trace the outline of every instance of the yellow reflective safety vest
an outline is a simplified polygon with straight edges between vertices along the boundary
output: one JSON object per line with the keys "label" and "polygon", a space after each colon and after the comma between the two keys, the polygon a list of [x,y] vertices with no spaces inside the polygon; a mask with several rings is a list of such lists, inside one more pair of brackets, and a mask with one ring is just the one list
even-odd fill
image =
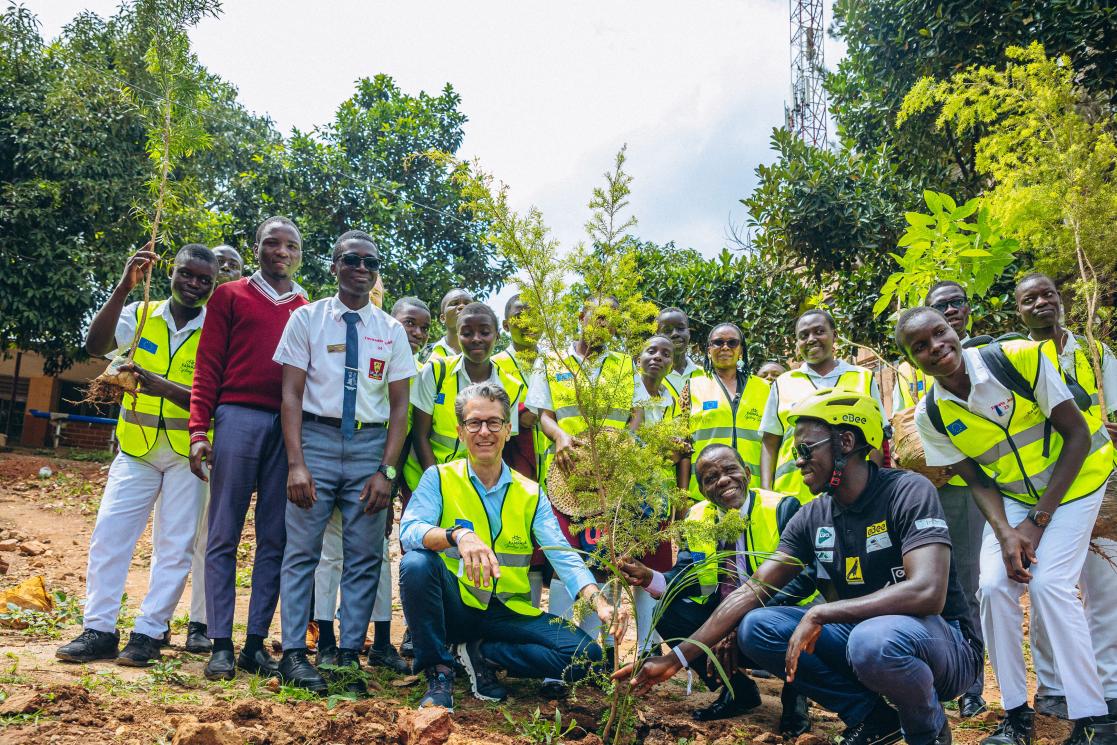
{"label": "yellow reflective safety vest", "polygon": [[[749,375],[735,410],[723,385],[714,374],[691,378],[688,384],[690,392],[689,431],[694,450],[692,457],[693,464],[705,448],[713,444],[724,444],[736,449],[750,469],[755,479],[759,474],[761,449],[760,423],[770,392],[770,383],[754,375]],[[689,489],[692,499],[703,499],[698,487],[696,474],[692,471]]]}
{"label": "yellow reflective safety vest", "polygon": [[[443,463],[466,457],[466,451],[458,439],[455,406],[456,397],[459,391],[459,375],[466,374],[462,366],[463,357],[460,355],[455,357],[433,359],[428,363],[434,367],[435,392],[430,440],[436,463]],[[516,402],[523,394],[524,384],[507,375],[500,366],[493,364],[498,380],[512,402]],[[516,415],[514,406],[511,415]]]}
{"label": "yellow reflective safety vest", "polygon": [[[802,370],[797,369],[781,374],[774,383],[778,396],[778,417],[783,429],[783,436],[778,454],[773,483],[774,490],[781,493],[796,495],[803,504],[814,498],[803,482],[801,473],[795,464],[796,456],[794,445],[794,428],[789,426],[788,417],[796,405],[817,390],[814,380]],[[871,371],[858,366],[853,366],[841,374],[834,388],[855,391],[871,397],[873,375]]]}
{"label": "yellow reflective safety vest", "polygon": [[[409,490],[413,492],[417,486],[423,472],[419,462],[416,449],[410,439],[413,435],[413,404],[409,403],[408,412],[408,428],[409,446],[403,470],[403,478]],[[417,374],[411,379],[412,401],[414,389],[420,379],[426,363],[420,362],[416,355],[416,362]]]}
{"label": "yellow reflective safety vest", "polygon": [[[519,360],[514,356],[514,350],[510,347],[492,356],[491,361],[510,379],[518,381],[521,388],[521,394],[518,400],[512,400],[513,415],[517,415],[518,406],[523,403],[526,398],[528,387],[530,380],[521,369]],[[543,475],[542,468],[549,442],[538,422],[532,427],[532,438],[536,461],[536,474],[542,480]]]}
{"label": "yellow reflective safety vest", "polygon": [[933,385],[934,379],[927,377],[923,371],[913,367],[908,361],[902,361],[897,367],[897,377],[896,384],[900,395],[901,411],[916,405],[921,398],[925,395],[928,388]]}
{"label": "yellow reflective safety vest", "polygon": [[530,563],[533,552],[532,527],[541,490],[537,483],[510,469],[511,479],[501,506],[501,523],[499,534],[494,533],[481,497],[469,476],[467,459],[461,459],[436,466],[443,503],[440,521],[441,528],[468,527],[495,553],[500,567],[500,577],[485,587],[475,583],[466,576],[458,549],[451,546],[440,554],[447,568],[457,578],[460,595],[465,606],[485,610],[494,597],[511,610],[524,616],[537,616],[543,611],[532,606],[529,573]]}
{"label": "yellow reflective safety vest", "polygon": [[[1041,349],[1056,370],[1061,373],[1068,383],[1075,383],[1083,389],[1090,398],[1090,405],[1087,413],[1104,422],[1100,406],[1098,392],[1098,386],[1089,354],[1087,351],[1088,339],[1075,334],[1075,339],[1077,343],[1074,353],[1074,371],[1069,371],[1062,367],[1059,355],[1052,340],[1041,342]],[[1104,349],[1101,341],[1095,341],[1100,359],[1104,359]]]}
{"label": "yellow reflective safety vest", "polygon": [[[974,413],[956,401],[936,396],[933,388],[928,397],[928,416],[937,429],[944,432],[961,452],[981,465],[993,476],[1002,495],[1028,505],[1035,505],[1046,490],[1063,445],[1062,437],[1055,431],[1034,400],[1007,385],[1013,398],[1013,412],[1007,427]],[[1087,414],[1084,418],[1090,431],[1089,452],[1081,469],[1062,500],[1063,504],[1090,495],[1105,484],[1113,468],[1113,446],[1100,420]],[[1008,341],[982,348],[982,355],[993,355],[999,349],[1012,367],[1033,390],[1040,371],[1041,343],[1027,341]]]}
{"label": "yellow reflective safety vest", "polygon": [[[134,457],[141,457],[147,454],[155,444],[160,429],[166,432],[168,441],[175,452],[189,458],[190,440],[188,428],[189,412],[167,399],[138,392],[133,410],[130,399],[121,404],[116,433],[122,451]],[[137,306],[137,325],[146,309],[147,318],[134,355],[134,363],[139,367],[162,376],[172,382],[191,387],[193,381],[200,330],[195,328],[171,355],[171,330],[161,314],[168,300]]]}
{"label": "yellow reflective safety vest", "polygon": [[[590,367],[587,360],[578,361],[571,356],[566,357],[573,370],[560,365],[556,372],[548,371],[548,384],[552,400],[553,409],[558,426],[573,437],[588,429],[589,425],[578,403],[575,386],[576,376],[581,376],[584,395],[589,397],[601,426],[624,429],[631,415],[632,403],[635,393],[635,366],[631,357],[623,353],[607,351],[600,360],[601,369],[595,383],[591,384],[594,378],[590,377],[596,369],[597,361]],[[548,443],[543,473],[548,469],[554,454],[554,443]]]}
{"label": "yellow reflective safety vest", "polygon": [[426,361],[429,362],[438,359],[448,359],[459,355],[461,353],[455,352],[443,339],[438,340],[430,347]]}
{"label": "yellow reflective safety vest", "polygon": [[[761,564],[776,553],[779,543],[778,507],[782,500],[792,496],[761,489],[751,489],[751,501],[746,532],[746,563],[750,577]],[[697,567],[698,585],[689,596],[693,602],[706,603],[716,590],[718,583],[718,568],[716,560],[717,546],[714,541],[692,540],[688,538],[687,547]],[[725,512],[710,501],[703,501],[694,505],[688,512],[686,520],[703,521],[715,526]],[[799,601],[799,605],[809,604],[817,597],[817,592]]]}

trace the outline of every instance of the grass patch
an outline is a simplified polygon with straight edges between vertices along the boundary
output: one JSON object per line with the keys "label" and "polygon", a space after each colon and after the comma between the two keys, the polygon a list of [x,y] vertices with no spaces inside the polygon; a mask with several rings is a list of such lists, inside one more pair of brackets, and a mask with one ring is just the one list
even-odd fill
{"label": "grass patch", "polygon": [[21,627],[21,633],[31,636],[54,639],[60,638],[64,629],[76,623],[81,623],[83,613],[81,605],[77,598],[69,595],[61,590],[56,590],[50,594],[53,606],[50,611],[24,609],[9,603],[5,612],[0,613],[0,620],[10,627]]}

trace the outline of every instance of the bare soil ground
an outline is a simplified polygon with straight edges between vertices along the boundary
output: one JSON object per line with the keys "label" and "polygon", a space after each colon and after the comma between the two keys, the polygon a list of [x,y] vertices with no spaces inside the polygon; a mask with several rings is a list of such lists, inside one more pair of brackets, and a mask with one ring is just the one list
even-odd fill
{"label": "bare soil ground", "polygon": [[[78,745],[96,743],[201,745],[401,742],[402,719],[423,693],[422,680],[396,677],[374,670],[371,697],[361,700],[304,700],[301,692],[246,674],[227,684],[209,683],[202,676],[205,658],[182,651],[189,596],[188,589],[176,613],[174,643],[158,666],[144,669],[120,667],[108,662],[79,666],[55,660],[54,648],[80,633],[80,601],[84,592],[87,547],[108,464],[72,460],[24,451],[0,454],[0,544],[9,543],[0,560],[9,564],[0,586],[7,589],[30,577],[42,575],[49,591],[65,593],[64,611],[22,630],[0,628],[0,743]],[[545,721],[553,721],[556,706],[565,727],[575,722],[565,740],[590,745],[600,742],[593,734],[606,707],[601,693],[584,687],[566,702],[543,701],[537,695],[537,681],[508,681],[511,699],[501,706],[476,701],[459,682],[450,742],[495,744],[545,742]],[[649,745],[778,743],[779,680],[758,680],[765,704],[744,718],[709,724],[693,723],[689,712],[712,701],[714,695],[701,689],[687,697],[685,677],[679,676],[640,701],[636,725],[636,739]],[[151,546],[147,533],[136,549],[121,626],[126,631],[146,589]],[[813,706],[814,730],[795,745],[818,745],[842,728],[836,717]],[[956,722],[953,740],[960,745],[974,745],[994,727],[994,714],[981,721]],[[1067,723],[1040,717],[1036,745],[1056,745],[1070,732]],[[237,621],[243,622],[247,604],[247,588],[238,589]],[[986,698],[996,704],[1000,699],[989,671]],[[34,540],[44,552],[28,556],[18,547]],[[394,630],[397,645],[404,628],[398,606]],[[48,479],[37,476],[44,465],[53,469]]]}

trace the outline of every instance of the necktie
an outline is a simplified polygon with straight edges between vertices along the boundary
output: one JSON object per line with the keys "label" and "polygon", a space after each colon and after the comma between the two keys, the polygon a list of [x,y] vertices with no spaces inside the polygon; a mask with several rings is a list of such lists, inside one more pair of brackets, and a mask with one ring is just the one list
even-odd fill
{"label": "necktie", "polygon": [[355,416],[358,374],[357,366],[358,354],[358,338],[356,325],[360,319],[360,315],[356,312],[350,311],[343,314],[343,318],[346,322],[345,367],[342,415],[342,437],[346,440],[353,439],[356,427]]}

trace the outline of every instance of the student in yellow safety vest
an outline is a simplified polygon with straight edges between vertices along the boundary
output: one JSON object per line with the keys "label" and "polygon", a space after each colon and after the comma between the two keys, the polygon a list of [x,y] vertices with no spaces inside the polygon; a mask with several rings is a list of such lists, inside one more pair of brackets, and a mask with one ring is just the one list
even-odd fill
{"label": "student in yellow safety vest", "polygon": [[668,381],[676,391],[682,391],[689,379],[704,374],[703,369],[692,361],[688,355],[692,336],[687,313],[676,307],[669,307],[661,310],[657,316],[656,322],[657,326],[656,333],[665,336],[673,342],[673,352],[672,365],[666,376]]}
{"label": "student in yellow safety vest", "polygon": [[[877,402],[882,420],[887,422],[878,386],[872,372],[864,367],[852,365],[835,357],[836,326],[832,317],[826,310],[815,308],[802,313],[795,323],[795,337],[797,350],[803,362],[801,366],[780,375],[772,385],[759,429],[763,433],[760,469],[761,487],[784,493],[797,494],[803,503],[813,498],[795,464],[793,432],[787,421],[791,410],[801,401],[820,389],[833,387],[868,394]],[[871,457],[877,463],[883,462],[880,451],[874,451]],[[886,438],[891,430],[886,426]]]}
{"label": "student in yellow safety vest", "polygon": [[[782,530],[799,510],[800,504],[796,497],[750,488],[751,471],[738,452],[728,445],[714,442],[697,457],[696,470],[704,500],[694,505],[685,519],[716,526],[727,512],[737,510],[747,521],[748,529],[733,541],[718,542],[696,531],[679,550],[678,561],[665,573],[634,560],[625,560],[620,567],[627,581],[657,598],[664,598],[671,583],[679,583],[683,590],[670,596],[655,628],[664,639],[688,639],[716,610],[722,599],[748,579],[765,559],[775,553]],[[696,720],[705,721],[728,718],[748,712],[761,704],[757,685],[742,672],[733,672],[730,683],[712,705],[692,712]],[[785,684],[779,732],[786,738],[794,738],[810,730],[810,721],[806,714],[806,701]],[[772,598],[767,605],[805,605],[817,599],[813,567],[809,567]],[[712,691],[722,687],[722,680],[700,661],[694,668]],[[719,562],[716,557],[719,551],[726,552],[726,558]],[[740,667],[754,667],[746,661]]]}
{"label": "student in yellow safety vest", "polygon": [[[986,521],[965,481],[955,474],[948,483],[938,488],[938,492],[952,540],[953,557],[958,579],[964,593],[969,610],[971,623],[980,631],[980,614],[978,601],[980,552]],[[964,288],[957,282],[946,280],[934,283],[925,298],[925,305],[942,313],[965,347],[970,340],[968,332],[971,309]],[[894,413],[914,406],[922,399],[934,382],[932,378],[904,359],[897,367],[897,376],[892,393],[892,409]],[[959,713],[962,718],[974,717],[987,709],[983,698],[984,672],[983,667],[978,677],[958,701]],[[980,337],[973,342],[982,342]]]}
{"label": "student in yellow safety vest", "polygon": [[[1052,279],[1042,274],[1029,274],[1019,281],[1015,289],[1017,312],[1033,340],[1045,342],[1042,348],[1049,361],[1061,370],[1069,385],[1072,379],[1089,401],[1088,414],[1102,420],[1098,389],[1103,392],[1110,415],[1117,409],[1117,360],[1107,345],[1097,341],[1101,365],[1101,386],[1097,381],[1088,352],[1088,342],[1084,337],[1074,334],[1063,326],[1064,309],[1060,294]],[[1117,558],[1117,542],[1102,536],[1092,539],[1079,582],[1098,670],[1110,714],[1117,714],[1117,574],[1113,565]],[[1062,633],[1058,624],[1050,627],[1037,615],[1030,623],[1033,659],[1037,680],[1035,707],[1036,713],[1067,719],[1066,698],[1062,682],[1063,672],[1054,665],[1049,635]],[[1117,434],[1117,423],[1104,422],[1112,440]]]}
{"label": "student in yellow safety vest", "polygon": [[[707,374],[688,381],[690,407],[688,422],[695,458],[708,446],[717,443],[732,446],[740,455],[753,474],[759,471],[761,452],[761,418],[769,396],[770,384],[742,368],[745,341],[741,329],[732,323],[722,323],[712,328],[707,341],[706,364]],[[697,501],[702,498],[696,478],[692,475],[688,482],[692,498]]]}
{"label": "student in yellow safety vest", "polygon": [[424,361],[432,359],[454,357],[462,352],[457,334],[457,321],[459,313],[464,307],[474,302],[474,297],[469,291],[461,288],[454,288],[445,294],[440,304],[440,313],[439,320],[445,329],[445,335],[430,347]]}
{"label": "student in yellow safety vest", "polygon": [[[499,325],[495,313],[484,303],[470,303],[455,314],[456,324],[455,335],[462,350],[462,354],[448,358],[432,358],[422,370],[414,387],[412,444],[422,469],[465,457],[465,448],[458,437],[454,411],[454,401],[458,392],[475,383],[490,382],[501,385],[514,401],[522,395],[523,384],[506,374],[491,358],[498,334]],[[518,419],[510,423],[513,434],[518,432]]]}
{"label": "student in yellow safety vest", "polygon": [[518,381],[521,387],[521,397],[513,402],[519,424],[519,434],[512,438],[503,455],[511,467],[532,479],[542,481],[541,465],[550,443],[539,424],[539,416],[525,405],[532,364],[523,358],[525,354],[535,355],[537,347],[537,341],[521,321],[526,306],[518,293],[506,302],[503,329],[509,334],[511,342],[507,348],[493,355],[492,360],[509,377]]}
{"label": "student in yellow safety vest", "polygon": [[[135,376],[140,388],[134,399],[126,395],[121,406],[116,434],[121,449],[111,465],[89,547],[83,633],[56,651],[57,658],[76,663],[110,658],[125,666],[147,666],[160,659],[160,645],[188,579],[199,520],[208,493],[205,484],[192,474],[189,461],[190,437],[187,426],[197,346],[207,301],[216,286],[217,262],[211,250],[201,244],[189,244],[178,251],[171,272],[171,299],[124,306],[128,296],[149,269],[154,270],[158,257],[147,245],[128,260],[121,281],[94,318],[86,338],[86,349],[92,355],[105,355],[114,349],[125,353],[134,340],[141,320],[145,319],[133,361],[121,369]],[[151,579],[127,646],[119,652],[118,614],[134,550],[160,495],[159,518],[153,523]],[[206,634],[205,626],[191,623],[190,633]]]}
{"label": "student in yellow safety vest", "polygon": [[[466,671],[473,695],[484,700],[502,700],[508,695],[492,668],[503,667],[511,677],[580,680],[603,655],[589,636],[531,605],[528,571],[533,544],[554,547],[564,541],[549,502],[539,484],[508,468],[501,455],[510,433],[511,399],[501,386],[486,381],[457,392],[453,406],[466,457],[426,470],[402,518],[400,537],[405,552],[399,570],[403,610],[415,642],[415,669],[424,673],[428,688],[419,705],[453,708],[454,653]],[[548,550],[548,558],[570,593],[585,599],[603,622],[608,623],[619,638],[627,625],[627,610],[612,607],[578,554],[569,551]]]}
{"label": "student in yellow safety vest", "polygon": [[1069,717],[1075,721],[1069,745],[1117,743],[1117,725],[1109,719],[1083,606],[1076,590],[1089,547],[1091,533],[1113,465],[1114,451],[1108,435],[1096,417],[1083,416],[1064,380],[1035,341],[1008,341],[964,350],[955,331],[937,309],[922,307],[905,311],[896,324],[896,344],[922,372],[935,377],[935,385],[917,406],[915,418],[928,466],[949,466],[966,480],[989,523],[982,546],[979,591],[984,638],[1006,714],[984,745],[1016,745],[1033,741],[1035,712],[1028,704],[1028,688],[1024,665],[1020,599],[1024,587],[1028,589],[1032,613],[1059,633],[1050,635],[1051,654],[1058,668],[1068,673],[1063,680]]}

